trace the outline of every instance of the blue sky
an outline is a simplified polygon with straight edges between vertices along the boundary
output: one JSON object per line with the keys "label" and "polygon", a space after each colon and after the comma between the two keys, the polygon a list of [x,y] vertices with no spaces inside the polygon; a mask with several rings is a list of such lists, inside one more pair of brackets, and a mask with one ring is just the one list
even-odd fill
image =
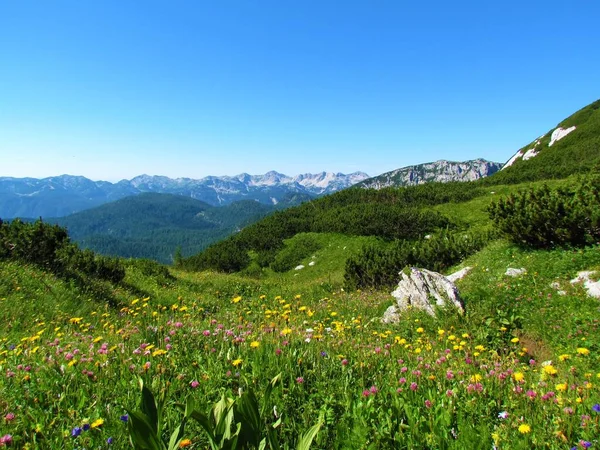
{"label": "blue sky", "polygon": [[208,175],[260,174],[272,169],[291,175],[325,170],[345,173],[361,170],[373,175],[407,165],[443,159],[462,160],[480,157],[505,162],[516,150],[547,131],[576,110],[600,98],[600,1],[421,1],[203,1],[8,1],[0,2],[0,176],[41,177],[66,173],[113,181],[141,174],[199,178]]}

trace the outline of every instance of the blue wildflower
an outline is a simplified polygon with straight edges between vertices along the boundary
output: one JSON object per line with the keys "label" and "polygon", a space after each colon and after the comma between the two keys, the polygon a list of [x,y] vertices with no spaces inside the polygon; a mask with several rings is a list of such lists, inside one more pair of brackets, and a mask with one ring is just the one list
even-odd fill
{"label": "blue wildflower", "polygon": [[596,404],[592,407],[593,411],[600,413],[600,404]]}
{"label": "blue wildflower", "polygon": [[78,427],[74,427],[71,432],[71,436],[75,438],[79,436],[81,434],[82,430],[82,428]]}

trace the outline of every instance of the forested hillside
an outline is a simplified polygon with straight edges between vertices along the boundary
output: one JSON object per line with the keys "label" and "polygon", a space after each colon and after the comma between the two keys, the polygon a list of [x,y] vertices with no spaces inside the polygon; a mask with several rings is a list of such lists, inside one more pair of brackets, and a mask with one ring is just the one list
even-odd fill
{"label": "forested hillside", "polygon": [[185,256],[197,253],[210,244],[235,232],[249,223],[255,221],[273,211],[273,207],[249,200],[236,202],[224,207],[214,207],[203,202],[179,195],[149,193],[129,197],[66,217],[48,220],[67,228],[71,238],[85,248],[89,248],[102,254],[125,257],[148,258],[169,264],[173,262],[177,252]]}

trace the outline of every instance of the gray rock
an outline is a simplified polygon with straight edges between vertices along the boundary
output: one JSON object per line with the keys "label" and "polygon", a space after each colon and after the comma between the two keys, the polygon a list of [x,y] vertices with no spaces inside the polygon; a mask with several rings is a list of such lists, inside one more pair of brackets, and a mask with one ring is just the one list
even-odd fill
{"label": "gray rock", "polygon": [[505,273],[506,276],[515,277],[517,277],[526,273],[528,271],[524,268],[517,269],[515,268],[508,268],[506,272]]}
{"label": "gray rock", "polygon": [[429,314],[435,316],[436,307],[445,307],[449,306],[457,308],[461,313],[465,310],[457,288],[451,281],[439,273],[423,269],[411,268],[409,274],[404,271],[400,273],[401,279],[395,291],[391,294],[396,300],[396,304],[389,307],[384,314],[381,322],[388,323],[398,323],[400,319],[400,314],[408,308],[415,308],[423,310]]}
{"label": "gray rock", "polygon": [[445,277],[447,278],[447,279],[454,283],[454,282],[463,278],[467,275],[472,268],[473,267],[466,267]]}
{"label": "gray rock", "polygon": [[583,282],[584,288],[589,296],[596,298],[600,298],[600,281],[595,281],[591,278],[597,275],[597,271],[580,271],[575,279],[571,280],[571,284],[574,284]]}

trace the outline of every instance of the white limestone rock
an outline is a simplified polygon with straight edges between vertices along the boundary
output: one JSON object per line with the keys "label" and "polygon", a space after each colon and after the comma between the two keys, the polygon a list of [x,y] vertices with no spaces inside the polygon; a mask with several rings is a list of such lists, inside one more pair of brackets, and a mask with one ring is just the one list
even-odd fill
{"label": "white limestone rock", "polygon": [[464,312],[464,307],[457,288],[449,279],[436,272],[430,271],[426,269],[410,268],[409,272],[404,271],[400,273],[401,279],[395,291],[391,294],[396,300],[396,304],[389,307],[384,314],[381,322],[388,323],[398,323],[402,312],[409,308],[417,308],[423,310],[429,314],[435,316],[436,307],[445,307],[449,306],[457,308],[461,313]]}
{"label": "white limestone rock", "polygon": [[528,271],[524,268],[518,268],[520,269],[514,268],[508,268],[505,273],[506,276],[515,277],[521,276],[522,275],[526,273]]}
{"label": "white limestone rock", "polygon": [[447,279],[454,283],[455,282],[463,278],[469,273],[472,268],[473,267],[466,267],[452,274],[446,276]]}
{"label": "white limestone rock", "polygon": [[296,271],[304,269],[306,267],[303,265],[299,265],[295,267],[294,270],[296,270]]}
{"label": "white limestone rock", "polygon": [[571,284],[574,284],[583,282],[583,286],[589,296],[596,298],[600,298],[600,281],[595,281],[590,278],[598,273],[595,271],[581,271],[577,273],[577,277],[571,280]]}

